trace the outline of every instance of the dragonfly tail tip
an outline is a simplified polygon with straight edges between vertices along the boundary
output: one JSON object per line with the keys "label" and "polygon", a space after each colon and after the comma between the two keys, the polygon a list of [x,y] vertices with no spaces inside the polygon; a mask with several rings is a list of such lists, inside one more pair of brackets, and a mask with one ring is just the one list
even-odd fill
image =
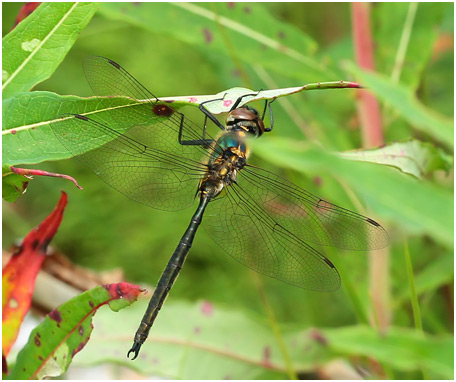
{"label": "dragonfly tail tip", "polygon": [[[128,352],[127,354],[127,358],[132,359],[130,360],[135,360],[137,357],[138,356],[141,345],[135,341],[134,345],[132,347]],[[135,353],[134,354],[133,358],[130,358],[130,354],[133,353]]]}

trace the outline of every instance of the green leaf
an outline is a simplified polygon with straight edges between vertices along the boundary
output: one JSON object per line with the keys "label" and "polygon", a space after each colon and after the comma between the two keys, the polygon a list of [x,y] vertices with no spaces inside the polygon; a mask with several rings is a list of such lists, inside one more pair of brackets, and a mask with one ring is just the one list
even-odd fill
{"label": "green leaf", "polygon": [[[173,379],[255,379],[267,372],[275,373],[275,378],[282,379],[288,378],[280,349],[271,330],[242,312],[217,306],[207,301],[195,303],[169,301],[160,312],[147,340],[142,347],[139,357],[133,362],[126,358],[126,352],[131,345],[133,337],[147,304],[145,300],[139,302],[127,310],[121,312],[123,325],[119,325],[101,311],[94,320],[97,329],[85,350],[75,360],[77,365],[91,365],[112,362],[133,368],[145,375],[158,375]],[[290,354],[295,370],[311,370],[316,361],[321,359],[319,345],[308,335],[295,336]]]}
{"label": "green leaf", "polygon": [[229,60],[240,61],[248,65],[259,62],[266,68],[283,75],[285,67],[287,75],[296,79],[315,82],[331,75],[330,71],[314,58],[316,43],[309,37],[295,27],[278,20],[268,13],[260,3],[245,4],[241,3],[121,3],[104,3],[99,10],[102,14],[114,20],[127,22],[150,31],[170,35],[177,39],[205,50],[224,55]]}
{"label": "green leaf", "polygon": [[[112,362],[133,368],[145,375],[157,375],[174,379],[256,379],[268,372],[278,379],[287,378],[283,357],[272,331],[263,321],[235,309],[216,305],[206,301],[197,303],[179,302],[173,301],[167,303],[160,312],[147,340],[142,347],[140,356],[133,363],[127,359],[125,352],[131,344],[133,336],[147,303],[143,301],[122,312],[122,326],[112,320],[106,312],[101,312],[93,319],[97,328],[85,349],[75,360],[75,364],[85,366]],[[293,369],[298,373],[311,372],[319,369],[328,362],[345,354],[355,357],[363,356],[379,360],[399,370],[420,370],[423,364],[440,376],[447,377],[452,364],[452,340],[450,336],[441,337],[419,336],[416,330],[391,328],[384,336],[380,335],[372,328],[364,326],[354,326],[331,329],[290,330],[282,329]]]}
{"label": "green leaf", "polygon": [[85,27],[92,17],[98,7],[98,3],[62,3],[43,3],[35,11],[2,39],[2,85],[3,99],[10,97],[19,92],[26,91],[51,76],[74,43],[78,35]]}
{"label": "green leaf", "polygon": [[2,166],[2,198],[6,201],[10,202],[14,202],[23,194],[24,194],[27,188],[29,180],[25,177],[14,173],[10,170],[9,166]]}
{"label": "green leaf", "polygon": [[[22,93],[3,101],[2,149],[2,158],[3,164],[13,165],[38,163],[49,160],[59,160],[73,157],[62,145],[50,127],[50,123],[58,123],[63,114],[78,114],[90,116],[99,115],[109,121],[115,118],[115,113],[124,107],[133,107],[139,102],[123,97],[111,97],[99,98],[95,97],[85,98],[74,96],[61,96],[48,92],[33,92],[29,93]],[[201,97],[176,97],[173,106],[176,110],[185,105],[197,106],[196,102],[211,98],[208,96]],[[148,121],[152,122],[155,116],[151,111],[150,115],[144,116]],[[169,96],[163,100],[170,100]],[[183,98],[187,101],[178,101]],[[131,126],[125,126],[126,130]]]}
{"label": "green leaf", "polygon": [[[308,144],[303,144],[287,139],[270,137],[266,140],[255,142],[253,152],[267,161],[283,167],[293,169],[307,175],[333,174],[336,178],[347,182],[351,189],[356,190],[358,194],[378,216],[382,216],[404,227],[408,232],[418,234],[428,234],[445,245],[452,248],[454,240],[453,229],[453,197],[450,191],[426,181],[419,181],[386,166],[345,160],[316,148]],[[334,198],[338,195],[330,195],[325,198],[338,203]]]}
{"label": "green leaf", "polygon": [[383,102],[394,110],[406,120],[415,128],[431,136],[450,148],[453,148],[453,121],[443,116],[428,108],[418,101],[413,92],[402,85],[394,84],[389,77],[378,73],[365,71],[351,63],[347,63],[346,68],[367,88],[371,91]]}
{"label": "green leaf", "polygon": [[125,283],[119,283],[99,286],[78,296],[63,304],[47,315],[44,321],[33,330],[25,347],[19,352],[16,362],[8,378],[12,380],[19,379],[40,379],[59,376],[66,371],[74,356],[85,346],[89,339],[93,328],[92,319],[97,310],[103,305],[109,304],[118,299],[122,306],[117,305],[116,310],[131,304],[142,290],[137,286]]}
{"label": "green leaf", "polygon": [[443,170],[448,173],[452,167],[452,158],[442,150],[427,142],[423,142],[416,140],[412,140],[407,142],[401,142],[393,143],[377,149],[362,149],[349,152],[344,152],[339,154],[342,158],[368,162],[393,166],[399,169],[404,173],[411,174],[417,177],[421,177],[433,171],[439,170]]}
{"label": "green leaf", "polygon": [[439,337],[434,337],[430,335],[423,335],[415,330],[391,327],[383,335],[371,327],[359,326],[323,330],[323,335],[327,342],[327,346],[341,354],[353,356],[367,356],[398,370],[405,371],[421,370],[423,368],[444,379],[453,379],[454,346],[452,337],[448,335]]}
{"label": "green leaf", "polygon": [[85,115],[102,114],[114,109],[136,104],[138,102],[122,97],[115,97],[102,99],[93,97],[85,98],[74,96],[61,96],[48,92],[23,93],[3,101],[2,152],[2,162],[11,165],[38,163],[44,161],[65,159],[72,156],[61,144],[51,129],[49,124],[58,121],[62,114],[73,113]]}

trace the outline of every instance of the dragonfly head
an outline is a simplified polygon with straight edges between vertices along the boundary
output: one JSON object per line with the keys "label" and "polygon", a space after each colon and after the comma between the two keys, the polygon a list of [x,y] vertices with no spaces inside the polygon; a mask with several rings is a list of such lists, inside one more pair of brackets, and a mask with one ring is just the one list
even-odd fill
{"label": "dragonfly head", "polygon": [[245,105],[241,107],[234,110],[229,113],[226,119],[227,131],[239,131],[246,132],[253,135],[255,137],[259,137],[264,133],[265,129],[264,124],[257,110],[251,107]]}

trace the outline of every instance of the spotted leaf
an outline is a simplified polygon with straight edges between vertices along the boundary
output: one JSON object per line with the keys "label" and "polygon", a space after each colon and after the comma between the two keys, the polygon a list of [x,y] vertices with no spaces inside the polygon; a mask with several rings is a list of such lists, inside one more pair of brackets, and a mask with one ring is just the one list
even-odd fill
{"label": "spotted leaf", "polygon": [[19,353],[15,364],[8,379],[42,379],[46,377],[58,377],[66,371],[74,356],[83,349],[90,337],[93,328],[92,319],[97,310],[102,306],[108,304],[114,312],[136,301],[138,295],[143,291],[139,286],[121,282],[96,287],[75,297],[54,310],[47,315],[44,321],[33,330],[26,345]]}

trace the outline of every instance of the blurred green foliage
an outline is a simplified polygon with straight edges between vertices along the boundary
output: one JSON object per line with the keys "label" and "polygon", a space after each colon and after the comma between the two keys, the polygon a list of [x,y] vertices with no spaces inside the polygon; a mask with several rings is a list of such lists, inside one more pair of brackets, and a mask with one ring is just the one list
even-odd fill
{"label": "blurred green foliage", "polygon": [[[62,95],[92,96],[81,69],[81,59],[94,53],[117,61],[157,96],[213,94],[238,85],[257,89],[283,88],[321,81],[355,80],[354,54],[349,3],[187,3],[183,6],[166,3],[103,3],[52,76],[32,89],[50,91]],[[351,167],[323,152],[347,151],[361,147],[359,121],[356,112],[356,89],[305,92],[274,103],[275,128],[266,138],[265,146],[257,143],[259,156],[253,158],[254,163],[283,175],[313,193],[342,206],[371,215],[385,226],[391,236],[389,273],[390,285],[382,285],[390,295],[388,310],[394,327],[414,328],[408,276],[404,253],[404,241],[408,241],[424,331],[430,336],[451,338],[453,330],[453,239],[453,171],[434,170],[419,181],[392,168]],[[24,195],[14,204],[3,203],[3,249],[35,227],[54,205],[62,187],[70,195],[64,220],[53,244],[77,263],[100,271],[120,267],[129,281],[154,285],[187,225],[194,207],[175,214],[157,211],[135,203],[108,187],[76,160],[39,164],[39,169],[72,175],[85,189],[81,192],[68,182],[50,178],[35,178]],[[363,253],[350,254],[330,248],[323,249],[341,271],[343,288],[335,293],[316,293],[298,289],[261,276],[260,284],[282,330],[303,330],[310,327],[335,328],[360,324],[363,316],[372,318],[372,296],[369,290],[369,257]],[[447,42],[453,38],[453,3],[419,3],[399,79],[402,89],[416,98],[421,107],[447,122],[453,117],[453,46]],[[224,254],[201,228],[182,272],[166,304],[181,300],[194,301],[205,299],[268,324],[256,276]],[[372,5],[372,28],[376,47],[375,60],[377,71],[390,81],[410,3],[378,3]],[[420,122],[404,116],[401,97],[396,97],[392,105],[387,102],[388,95],[381,93],[383,128],[386,143],[414,138],[434,145],[452,157],[452,142],[444,142],[430,130],[419,129]],[[424,362],[404,367],[384,357],[380,360],[388,377],[410,379],[423,377],[448,378],[448,373],[440,373]],[[20,7],[19,3],[3,3],[3,37],[9,32]],[[263,40],[239,32],[238,24],[263,35]],[[212,12],[219,15],[219,24],[211,22],[205,15]],[[292,150],[284,157],[280,150],[288,145]],[[415,346],[404,337],[402,347]],[[332,356],[353,354],[338,350]],[[204,120],[196,113],[191,113],[197,122]],[[138,324],[142,313],[138,310],[135,315]],[[373,369],[373,379],[382,377]],[[129,346],[130,338],[118,348]],[[131,336],[137,328],[132,321]],[[382,185],[381,173],[388,181]],[[264,378],[278,376],[265,373]],[[263,375],[253,372],[252,378]]]}

